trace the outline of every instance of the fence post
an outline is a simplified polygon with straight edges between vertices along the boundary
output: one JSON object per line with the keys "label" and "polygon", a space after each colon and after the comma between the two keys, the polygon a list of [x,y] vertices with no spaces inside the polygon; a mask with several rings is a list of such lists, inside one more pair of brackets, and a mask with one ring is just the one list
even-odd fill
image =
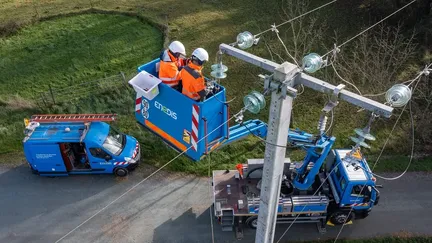
{"label": "fence post", "polygon": [[54,96],[52,89],[51,84],[49,84],[49,88],[52,100],[54,105],[56,105],[55,99]]}

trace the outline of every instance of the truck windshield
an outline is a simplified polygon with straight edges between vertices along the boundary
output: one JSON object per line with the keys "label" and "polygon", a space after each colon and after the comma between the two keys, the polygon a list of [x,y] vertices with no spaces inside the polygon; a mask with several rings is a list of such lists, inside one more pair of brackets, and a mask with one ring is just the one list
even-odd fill
{"label": "truck windshield", "polygon": [[115,155],[119,155],[122,151],[124,147],[125,143],[125,139],[124,135],[119,132],[111,127],[110,128],[109,133],[107,137],[102,146],[106,149],[111,153]]}

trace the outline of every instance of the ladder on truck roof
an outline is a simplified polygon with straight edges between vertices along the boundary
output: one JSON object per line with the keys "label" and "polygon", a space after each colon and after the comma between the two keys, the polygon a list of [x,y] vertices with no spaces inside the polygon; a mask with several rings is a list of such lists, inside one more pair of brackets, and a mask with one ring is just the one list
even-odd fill
{"label": "ladder on truck roof", "polygon": [[41,114],[39,115],[33,115],[30,120],[33,122],[37,122],[41,123],[44,122],[82,122],[103,121],[115,121],[117,114]]}

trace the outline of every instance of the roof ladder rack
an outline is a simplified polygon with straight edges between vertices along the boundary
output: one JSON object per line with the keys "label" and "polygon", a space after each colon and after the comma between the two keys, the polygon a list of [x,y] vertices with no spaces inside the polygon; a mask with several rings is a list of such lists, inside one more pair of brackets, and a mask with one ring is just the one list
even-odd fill
{"label": "roof ladder rack", "polygon": [[115,121],[117,114],[42,114],[38,115],[34,115],[30,118],[32,122],[37,122],[41,123],[46,122],[82,122],[103,121]]}

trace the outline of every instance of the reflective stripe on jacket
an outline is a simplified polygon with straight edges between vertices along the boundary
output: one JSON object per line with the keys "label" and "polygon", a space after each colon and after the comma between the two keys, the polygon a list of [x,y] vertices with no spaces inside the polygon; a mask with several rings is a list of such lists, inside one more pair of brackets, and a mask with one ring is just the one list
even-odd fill
{"label": "reflective stripe on jacket", "polygon": [[188,65],[184,66],[180,73],[180,76],[182,80],[182,93],[190,98],[195,100],[199,100],[200,98],[199,94],[197,93],[205,89],[205,82],[203,77],[201,73],[200,67],[190,62],[189,61]]}
{"label": "reflective stripe on jacket", "polygon": [[180,61],[176,60],[176,58],[170,54],[168,50],[165,50],[161,55],[160,59],[159,70],[159,79],[161,79],[163,83],[164,83],[172,87],[179,84],[180,77],[179,74],[179,67]]}

